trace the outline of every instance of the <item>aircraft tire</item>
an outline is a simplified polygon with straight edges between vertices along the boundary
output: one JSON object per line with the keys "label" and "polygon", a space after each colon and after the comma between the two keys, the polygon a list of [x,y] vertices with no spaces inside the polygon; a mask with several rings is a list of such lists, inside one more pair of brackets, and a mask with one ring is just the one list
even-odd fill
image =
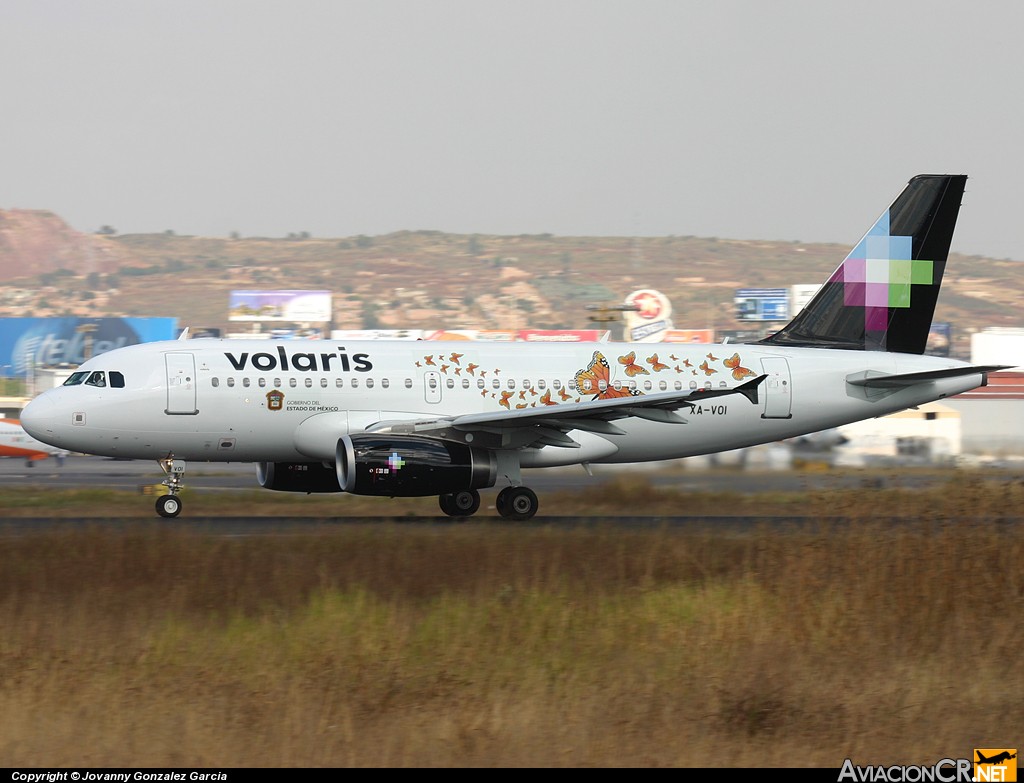
{"label": "aircraft tire", "polygon": [[519,521],[524,521],[532,518],[536,513],[539,507],[539,502],[535,493],[527,487],[520,486],[518,487],[507,487],[499,492],[496,501],[496,507],[500,515],[504,518]]}
{"label": "aircraft tire", "polygon": [[438,497],[440,509],[447,515],[455,517],[464,517],[473,515],[479,508],[480,502],[479,492],[471,489],[442,495]]}
{"label": "aircraft tire", "polygon": [[182,509],[182,504],[180,499],[175,495],[161,495],[156,502],[156,511],[161,517],[168,518],[173,518],[178,516]]}

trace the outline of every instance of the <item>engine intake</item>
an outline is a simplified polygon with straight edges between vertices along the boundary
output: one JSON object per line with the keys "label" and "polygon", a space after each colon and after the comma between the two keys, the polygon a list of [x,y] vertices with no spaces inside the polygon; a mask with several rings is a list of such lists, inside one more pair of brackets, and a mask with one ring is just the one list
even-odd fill
{"label": "engine intake", "polygon": [[497,462],[493,452],[456,442],[424,437],[357,434],[342,436],[337,443],[336,454],[337,484],[345,491],[353,494],[398,497],[440,495],[462,490],[492,487],[496,482]]}
{"label": "engine intake", "polygon": [[336,493],[342,491],[338,482],[337,473],[334,467],[329,467],[320,462],[286,463],[277,462],[273,463],[262,462],[257,464],[257,478],[260,485],[264,488],[273,490],[312,493]]}

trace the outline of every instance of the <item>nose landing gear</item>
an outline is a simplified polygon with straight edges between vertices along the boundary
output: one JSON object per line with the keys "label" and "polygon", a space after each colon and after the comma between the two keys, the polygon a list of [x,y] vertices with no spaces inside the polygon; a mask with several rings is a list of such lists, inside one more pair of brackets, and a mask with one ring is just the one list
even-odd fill
{"label": "nose landing gear", "polygon": [[182,502],[178,495],[184,486],[183,479],[186,464],[184,460],[175,460],[172,454],[165,458],[157,461],[161,468],[167,476],[161,484],[168,488],[168,493],[159,497],[156,502],[156,511],[161,517],[168,518],[178,517],[182,509]]}

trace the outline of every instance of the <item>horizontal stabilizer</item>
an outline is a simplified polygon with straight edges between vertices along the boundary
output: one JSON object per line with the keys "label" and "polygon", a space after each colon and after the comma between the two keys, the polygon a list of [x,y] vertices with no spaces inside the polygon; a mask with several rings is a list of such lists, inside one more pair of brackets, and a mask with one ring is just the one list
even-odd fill
{"label": "horizontal stabilizer", "polygon": [[[868,388],[893,389],[913,386],[937,380],[980,374],[985,375],[990,372],[1007,369],[1011,366],[989,365],[983,366],[970,366],[949,368],[940,370],[900,374],[880,375],[868,376],[860,372],[854,376],[848,376],[846,380],[848,384]],[[856,377],[860,375],[865,375],[865,377]]]}

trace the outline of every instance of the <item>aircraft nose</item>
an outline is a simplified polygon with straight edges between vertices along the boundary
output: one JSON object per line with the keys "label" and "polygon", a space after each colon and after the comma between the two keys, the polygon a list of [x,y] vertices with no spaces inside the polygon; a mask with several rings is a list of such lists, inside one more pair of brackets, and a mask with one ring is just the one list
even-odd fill
{"label": "aircraft nose", "polygon": [[38,440],[45,441],[48,434],[52,433],[56,415],[56,404],[44,394],[29,402],[20,415],[19,420],[27,433]]}

